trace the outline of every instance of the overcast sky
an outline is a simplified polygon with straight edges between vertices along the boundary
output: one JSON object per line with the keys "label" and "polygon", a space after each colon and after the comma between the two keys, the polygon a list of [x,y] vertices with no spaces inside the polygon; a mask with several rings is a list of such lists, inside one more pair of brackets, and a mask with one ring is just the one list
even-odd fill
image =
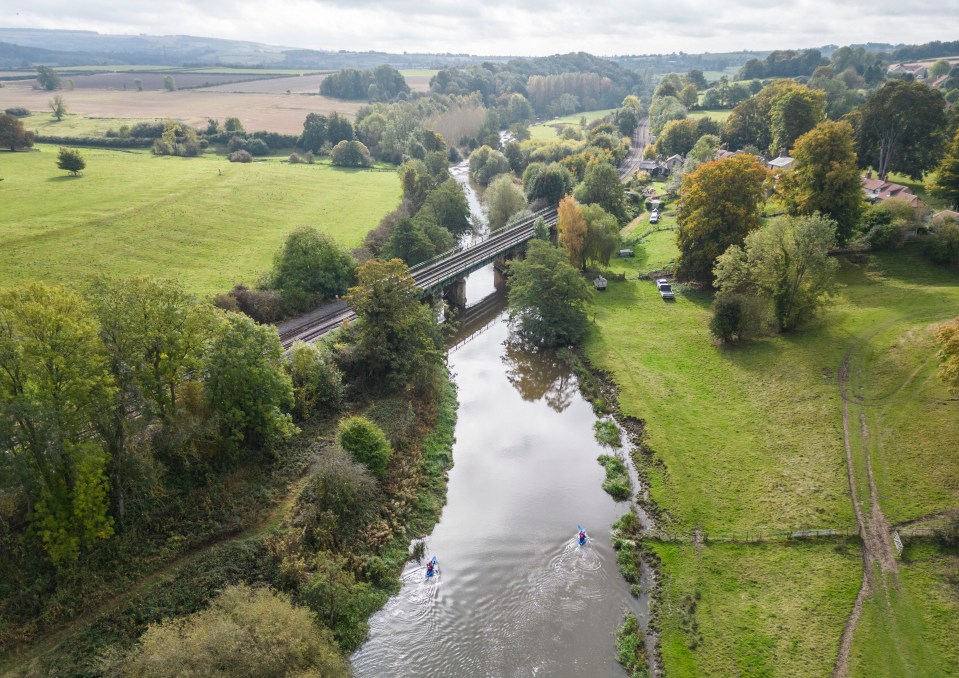
{"label": "overcast sky", "polygon": [[777,49],[866,42],[915,43],[959,38],[959,3],[954,0],[872,0],[868,3],[816,0],[668,0],[652,3],[647,0],[488,0],[475,3],[455,0],[175,0],[0,0],[0,26],[96,30],[103,33],[185,34],[245,40],[304,48],[516,55],[542,55],[583,50],[599,55]]}

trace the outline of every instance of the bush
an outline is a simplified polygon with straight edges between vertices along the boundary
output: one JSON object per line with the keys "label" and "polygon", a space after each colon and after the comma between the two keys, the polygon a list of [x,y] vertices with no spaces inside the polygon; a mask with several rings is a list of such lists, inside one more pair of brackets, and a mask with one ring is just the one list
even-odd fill
{"label": "bush", "polygon": [[264,588],[251,588],[243,583],[223,590],[208,609],[183,618],[173,618],[149,627],[126,662],[124,675],[162,678],[187,675],[198,676],[304,676],[345,677],[349,675],[347,664],[337,651],[332,632],[317,623],[313,612],[293,604],[287,595]]}
{"label": "bush", "polygon": [[643,632],[635,615],[630,612],[626,614],[623,626],[618,631],[616,637],[617,659],[624,668],[630,678],[644,678],[649,675],[648,670],[648,657]]}
{"label": "bush", "polygon": [[328,235],[310,226],[304,226],[293,231],[287,238],[283,246],[275,255],[269,286],[281,293],[290,310],[300,310],[312,305],[318,298],[331,299],[346,293],[355,276],[356,265],[351,256],[345,251]]}
{"label": "bush", "polygon": [[619,429],[613,421],[607,420],[599,420],[594,423],[594,435],[597,441],[601,444],[609,447],[618,448],[622,446],[622,441]]}
{"label": "bush", "polygon": [[392,453],[391,447],[382,429],[367,418],[360,416],[355,416],[343,420],[338,424],[337,443],[357,461],[367,466],[372,474],[381,479],[386,477],[390,458]]}
{"label": "bush", "polygon": [[290,353],[289,371],[293,382],[297,413],[304,418],[319,410],[332,412],[338,410],[342,404],[344,393],[343,376],[328,352],[324,353],[314,344],[295,342]]}
{"label": "bush", "polygon": [[245,150],[238,150],[233,152],[228,155],[228,160],[231,162],[247,163],[251,163],[253,160],[251,153]]}
{"label": "bush", "polygon": [[302,163],[302,160],[298,154],[294,152],[289,155],[288,162],[291,164],[298,164]]}
{"label": "bush", "polygon": [[20,118],[30,116],[31,112],[27,109],[23,107],[13,107],[11,108],[6,108],[5,113],[12,116]]}
{"label": "bush", "polygon": [[285,314],[285,305],[281,294],[274,290],[251,289],[243,285],[238,285],[227,293],[216,296],[213,301],[214,305],[227,311],[238,311],[243,313],[260,323],[272,323],[283,318]]}
{"label": "bush", "polygon": [[367,167],[372,165],[372,159],[368,148],[362,143],[358,141],[349,141],[343,140],[336,144],[331,151],[331,164],[336,166],[351,167]]}
{"label": "bush", "polygon": [[600,455],[597,460],[606,469],[606,478],[603,483],[602,488],[617,501],[622,501],[626,500],[630,497],[632,489],[631,481],[628,470],[625,463],[619,456],[605,455]]}
{"label": "bush", "polygon": [[740,337],[742,333],[745,314],[744,301],[739,295],[718,295],[715,300],[713,306],[713,313],[709,327],[710,331],[716,339],[723,343],[728,343]]}
{"label": "bush", "polygon": [[947,266],[954,266],[959,265],[959,225],[953,220],[948,220],[934,226],[931,235],[925,240],[924,247],[925,254],[935,263]]}

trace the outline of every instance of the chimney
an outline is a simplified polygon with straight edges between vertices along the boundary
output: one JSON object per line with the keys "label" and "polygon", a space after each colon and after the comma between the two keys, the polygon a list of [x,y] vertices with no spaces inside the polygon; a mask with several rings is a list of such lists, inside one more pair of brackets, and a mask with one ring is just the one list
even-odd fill
{"label": "chimney", "polygon": [[787,149],[785,148],[781,148],[780,154],[779,157],[783,158],[787,157]]}
{"label": "chimney", "polygon": [[871,180],[872,178],[872,172],[871,170],[866,172],[865,177],[867,180]]}

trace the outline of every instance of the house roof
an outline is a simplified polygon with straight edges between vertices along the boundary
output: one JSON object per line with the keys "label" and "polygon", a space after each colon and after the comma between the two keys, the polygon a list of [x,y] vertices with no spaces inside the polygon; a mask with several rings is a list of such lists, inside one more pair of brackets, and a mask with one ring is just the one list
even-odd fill
{"label": "house roof", "polygon": [[666,159],[665,162],[670,163],[668,162],[674,161],[683,162],[683,159],[684,160],[682,156],[677,154],[674,154]]}
{"label": "house roof", "polygon": [[879,200],[885,200],[891,198],[895,198],[907,200],[914,207],[919,206],[919,199],[917,195],[912,194],[906,186],[878,179],[873,179],[869,177],[861,177],[862,188],[867,195],[871,198]]}
{"label": "house roof", "polygon": [[769,166],[777,168],[788,168],[792,164],[794,159],[792,157],[784,156],[780,156],[768,162]]}
{"label": "house roof", "polygon": [[641,160],[637,165],[638,168],[644,170],[650,170],[658,168],[662,166],[660,162],[653,160]]}

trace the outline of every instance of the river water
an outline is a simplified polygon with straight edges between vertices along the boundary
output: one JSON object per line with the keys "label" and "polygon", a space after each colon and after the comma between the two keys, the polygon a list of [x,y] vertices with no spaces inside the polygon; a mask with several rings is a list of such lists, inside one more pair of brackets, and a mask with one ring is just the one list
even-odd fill
{"label": "river water", "polygon": [[[423,564],[410,562],[403,573],[403,588],[370,621],[370,639],[352,656],[353,671],[359,676],[621,676],[625,673],[615,659],[615,633],[627,608],[645,617],[646,603],[633,598],[618,571],[609,535],[611,524],[629,508],[627,503],[616,503],[600,488],[605,474],[595,458],[606,450],[593,439],[594,413],[580,393],[569,363],[554,354],[531,352],[513,342],[501,298],[483,301],[484,312],[467,323],[448,354],[449,365],[459,393],[459,411],[446,506],[432,534],[426,540],[426,560],[437,555],[440,571],[432,578],[425,577]],[[469,276],[466,298],[475,303],[494,289],[492,266]],[[581,548],[575,538],[578,524],[586,527],[591,539]],[[467,191],[475,215],[482,215],[472,189]]]}

